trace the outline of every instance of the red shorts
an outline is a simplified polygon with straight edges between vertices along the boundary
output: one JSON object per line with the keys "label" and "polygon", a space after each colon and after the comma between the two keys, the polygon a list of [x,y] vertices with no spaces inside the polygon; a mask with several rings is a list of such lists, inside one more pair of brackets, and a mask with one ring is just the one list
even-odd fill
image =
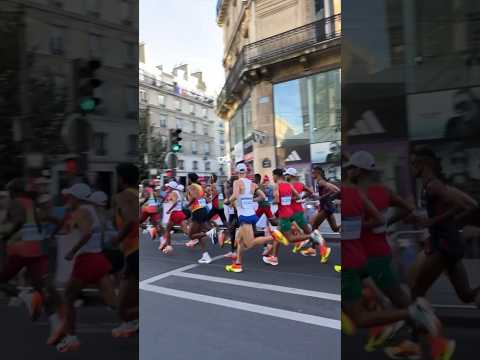
{"label": "red shorts", "polygon": [[187,217],[184,212],[180,210],[181,211],[172,211],[170,215],[170,221],[175,225],[180,225],[183,221],[187,219]]}
{"label": "red shorts", "polygon": [[13,278],[25,267],[27,270],[27,276],[31,279],[33,283],[38,283],[48,274],[49,266],[49,260],[47,255],[45,255],[34,257],[27,257],[15,255],[8,255],[6,263],[3,269],[0,273],[0,283],[7,283]]}
{"label": "red shorts", "polygon": [[160,223],[162,218],[161,214],[157,212],[153,213],[149,212],[144,209],[142,211],[142,215],[140,219],[140,223],[142,224],[148,220],[149,218],[153,225],[154,224],[158,224]]}
{"label": "red shorts", "polygon": [[79,280],[87,284],[96,284],[106,275],[111,271],[111,265],[107,258],[101,253],[85,253],[79,255],[76,257],[71,276],[71,278],[75,280]]}
{"label": "red shorts", "polygon": [[256,214],[259,218],[264,214],[266,215],[267,219],[272,219],[273,217],[273,215],[270,207],[259,207],[256,212]]}

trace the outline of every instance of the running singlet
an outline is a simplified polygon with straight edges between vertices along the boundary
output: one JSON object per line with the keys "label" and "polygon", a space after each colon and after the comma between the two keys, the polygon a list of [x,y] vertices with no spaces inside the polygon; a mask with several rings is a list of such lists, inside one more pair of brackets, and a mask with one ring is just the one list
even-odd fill
{"label": "running singlet", "polygon": [[143,206],[143,210],[148,213],[153,214],[158,213],[158,211],[160,203],[155,197],[152,191],[149,195],[149,197],[145,204]]}
{"label": "running singlet", "polygon": [[[89,212],[92,220],[91,236],[87,243],[80,248],[77,254],[78,255],[86,253],[100,253],[102,250],[102,230],[100,221],[93,206],[89,205],[83,205],[79,208]],[[78,242],[82,236],[82,235],[79,229],[75,227],[75,224],[74,224],[71,234],[75,242]]]}
{"label": "running singlet", "polygon": [[43,255],[42,242],[45,238],[45,234],[41,226],[35,222],[35,214],[34,203],[30,198],[22,197],[16,199],[24,210],[26,215],[25,222],[20,230],[12,236],[12,243],[8,245],[7,251],[8,255],[16,255],[24,257],[37,257]]}
{"label": "running singlet", "polygon": [[223,209],[224,196],[221,190],[220,186],[219,186],[215,184],[215,194],[212,200],[212,204],[213,208],[218,209]]}
{"label": "running singlet", "polygon": [[192,186],[196,188],[198,191],[200,195],[199,198],[195,199],[191,206],[191,211],[194,212],[198,210],[206,207],[207,205],[205,197],[205,193],[201,185],[193,183]]}
{"label": "running singlet", "polygon": [[364,213],[364,205],[357,188],[346,186],[342,186],[341,190],[342,206],[342,229],[341,233],[342,249],[342,269],[360,269],[366,264],[367,258],[361,239],[362,218]]}
{"label": "running singlet", "polygon": [[[295,199],[297,200],[293,200],[292,203],[291,207],[294,213],[300,213],[304,212],[304,209],[302,205],[301,199]],[[294,189],[300,194],[304,191],[304,184],[300,182],[295,182],[297,183],[292,184]]]}
{"label": "running singlet", "polygon": [[292,198],[293,192],[290,184],[281,182],[278,186],[279,197],[278,212],[279,218],[286,219],[290,218],[294,215],[294,211],[292,209]]}
{"label": "running singlet", "polygon": [[[320,199],[320,209],[325,210],[330,212],[334,212],[335,206],[333,203],[334,198],[335,194],[331,194],[333,195],[330,195]],[[317,190],[320,196],[327,194],[329,192],[328,188],[317,183]]]}
{"label": "running singlet", "polygon": [[252,181],[246,178],[242,178],[238,180],[241,181],[243,185],[243,192],[238,196],[240,197],[236,200],[237,208],[237,213],[239,217],[242,216],[247,217],[255,215],[256,213],[254,206],[253,196],[252,191]]}
{"label": "running singlet", "polygon": [[[391,249],[386,238],[386,225],[382,225],[372,229],[362,229],[362,242],[368,257],[381,257],[391,255]],[[368,198],[382,215],[385,219],[391,202],[390,195],[386,188],[381,185],[370,185],[367,191],[367,196]]]}
{"label": "running singlet", "polygon": [[[122,243],[122,247],[125,257],[133,253],[139,249],[138,217],[137,222],[132,228],[129,234],[125,238]],[[120,213],[117,208],[116,216],[116,220],[117,228],[120,229],[125,225],[125,221]],[[137,190],[132,188],[127,188],[122,192],[131,196],[137,198],[138,196]]]}
{"label": "running singlet", "polygon": [[173,204],[173,199],[171,196],[171,194],[175,194],[177,199],[174,207],[172,210],[172,212],[178,211],[182,211],[182,198],[179,192],[180,191],[174,190],[169,195],[168,200],[169,204],[167,208],[168,211]]}

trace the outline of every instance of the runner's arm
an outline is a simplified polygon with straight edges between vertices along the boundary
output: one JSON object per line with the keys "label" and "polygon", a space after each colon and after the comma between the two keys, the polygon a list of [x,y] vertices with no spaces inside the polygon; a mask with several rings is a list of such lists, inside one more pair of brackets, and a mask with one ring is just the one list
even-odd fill
{"label": "runner's arm", "polygon": [[390,204],[395,207],[403,209],[403,211],[394,216],[388,220],[387,224],[388,226],[405,219],[411,216],[415,210],[415,206],[412,204],[406,201],[390,189],[387,189],[390,195]]}
{"label": "runner's arm", "polygon": [[2,236],[1,240],[4,241],[8,240],[12,236],[20,230],[24,224],[26,220],[26,215],[25,211],[18,201],[14,200],[11,204],[8,210],[8,216],[12,224],[11,228]]}
{"label": "runner's arm", "polygon": [[254,190],[254,196],[256,195],[258,196],[253,199],[255,202],[259,202],[262,201],[266,199],[265,193],[258,187],[257,186]]}
{"label": "runner's arm", "polygon": [[76,220],[83,235],[80,239],[72,248],[67,255],[67,259],[71,259],[84,245],[88,243],[92,235],[92,227],[93,223],[91,215],[88,211],[83,209],[78,212]]}
{"label": "runner's arm", "polygon": [[137,226],[138,220],[138,214],[135,213],[135,204],[131,201],[125,196],[118,196],[117,202],[118,210],[119,214],[123,217],[125,223],[123,227],[119,231],[118,236],[115,242],[121,243],[133,229]]}
{"label": "runner's arm", "polygon": [[372,228],[383,225],[384,224],[384,220],[381,213],[378,210],[373,204],[363,193],[359,192],[361,198],[362,198],[364,205],[366,215],[368,220],[363,220],[363,227],[368,228]]}
{"label": "runner's arm", "polygon": [[174,201],[173,204],[167,212],[169,214],[174,209],[178,202],[178,198],[176,193],[173,193],[171,194],[173,199],[172,200]]}

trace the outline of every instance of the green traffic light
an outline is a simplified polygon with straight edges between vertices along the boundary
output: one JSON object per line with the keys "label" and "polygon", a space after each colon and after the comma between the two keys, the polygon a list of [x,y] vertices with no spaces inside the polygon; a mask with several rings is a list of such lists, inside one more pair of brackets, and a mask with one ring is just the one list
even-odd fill
{"label": "green traffic light", "polygon": [[173,144],[171,148],[173,152],[179,152],[181,149],[181,145],[177,144]]}
{"label": "green traffic light", "polygon": [[95,109],[96,105],[96,101],[92,98],[85,98],[80,101],[80,109],[83,111],[87,112],[92,111]]}

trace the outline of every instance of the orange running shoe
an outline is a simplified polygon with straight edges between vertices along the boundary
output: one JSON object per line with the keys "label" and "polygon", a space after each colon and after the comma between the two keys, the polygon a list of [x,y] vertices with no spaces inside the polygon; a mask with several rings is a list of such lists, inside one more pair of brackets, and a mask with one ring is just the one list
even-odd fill
{"label": "orange running shoe", "polygon": [[225,270],[228,272],[240,273],[244,271],[243,270],[242,265],[237,263],[232,263],[234,264],[227,265],[225,266]]}

